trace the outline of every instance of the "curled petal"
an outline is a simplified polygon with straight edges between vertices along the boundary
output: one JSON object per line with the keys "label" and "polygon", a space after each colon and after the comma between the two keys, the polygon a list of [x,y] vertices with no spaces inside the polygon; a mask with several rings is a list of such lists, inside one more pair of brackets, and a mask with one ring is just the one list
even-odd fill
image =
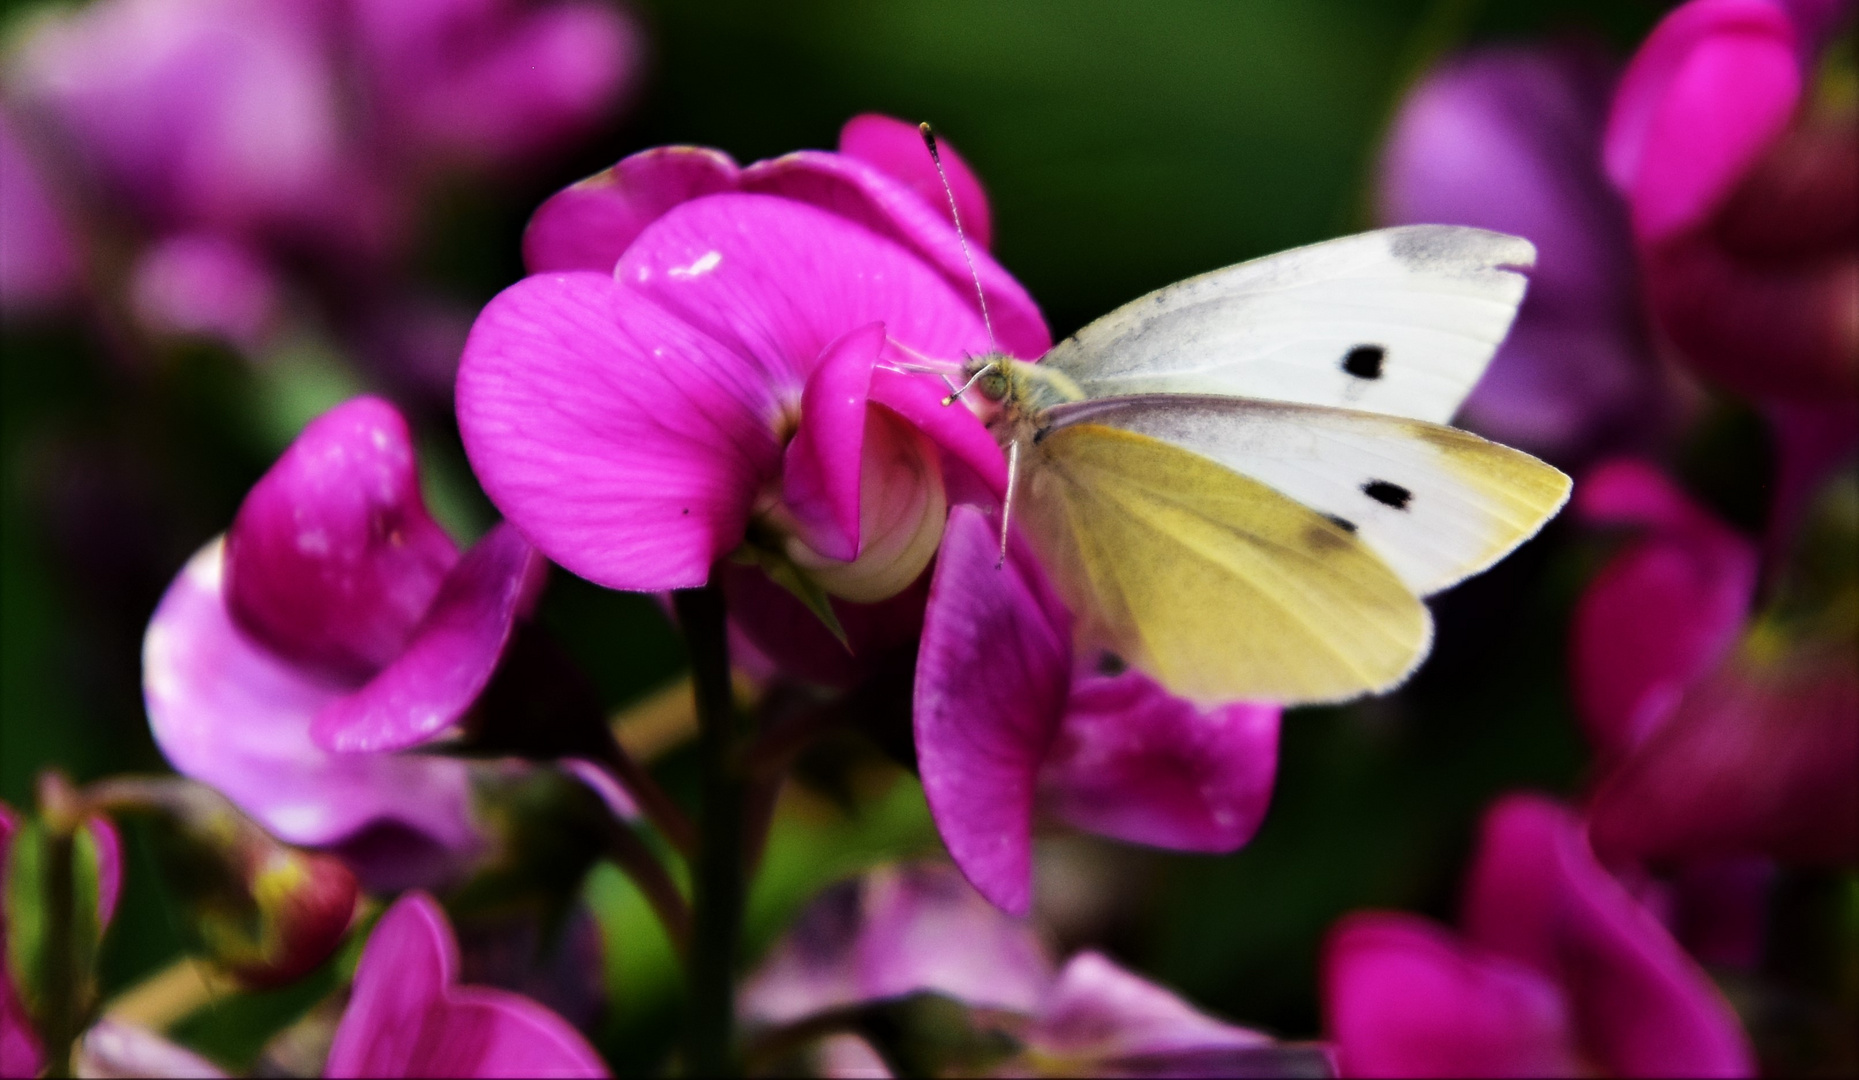
{"label": "curled petal", "polygon": [[845,333],[826,347],[807,379],[802,393],[800,423],[786,450],[783,471],[783,504],[796,521],[799,539],[820,556],[846,563],[858,558],[860,546],[860,491],[868,396],[873,366],[885,344],[884,324],[874,323]]}
{"label": "curled petal", "polygon": [[1755,1066],[1747,1037],[1722,994],[1655,917],[1600,865],[1588,845],[1582,822],[1566,808],[1540,796],[1516,795],[1503,799],[1488,812],[1468,885],[1464,921],[1470,942],[1545,974],[1563,988],[1586,1050],[1603,1070],[1614,1075],[1750,1076]]}
{"label": "curled petal", "polygon": [[509,991],[473,986],[458,987],[459,947],[438,905],[427,894],[415,892],[402,898],[381,918],[362,953],[349,1003],[339,1024],[324,1073],[325,1077],[518,1077],[522,1076],[599,1077],[609,1075],[601,1059],[567,1021],[534,1001]]}
{"label": "curled petal", "polygon": [[241,627],[280,655],[336,680],[364,681],[401,652],[458,556],[456,547],[427,512],[421,494],[406,422],[389,403],[365,396],[343,404],[312,421],[245,498],[226,540],[226,602]]}
{"label": "curled petal", "polygon": [[947,192],[929,154],[920,127],[882,114],[868,113],[853,117],[841,129],[838,146],[840,154],[865,162],[906,186],[943,218],[949,218],[948,197],[952,191],[963,229],[971,243],[983,249],[991,247],[992,223],[988,198],[977,176],[951,144],[937,136],[939,154],[948,183]]}
{"label": "curled petal", "polygon": [[1065,715],[1040,776],[1048,806],[1057,816],[1078,827],[1126,841],[1180,850],[1218,852],[1232,851],[1249,841],[1265,817],[1275,779],[1280,708],[1268,705],[1238,704],[1206,709],[1170,694],[1143,674],[1131,671],[1112,677],[1091,676],[1074,683]]}
{"label": "curled petal", "polygon": [[1651,466],[1620,460],[1598,468],[1578,489],[1576,513],[1588,520],[1644,522],[1653,526],[1650,533],[1619,553],[1597,575],[1580,598],[1572,618],[1570,648],[1574,693],[1591,741],[1608,756],[1619,755],[1648,737],[1669,717],[1688,688],[1704,676],[1733,648],[1750,608],[1759,567],[1756,545],[1696,506]]}
{"label": "curled petal", "polygon": [[1467,945],[1427,920],[1400,913],[1365,912],[1349,916],[1333,930],[1324,948],[1321,978],[1326,1019],[1342,1075],[1400,1077],[1575,1076],[1587,1074],[1565,1000],[1551,980],[1525,966]]}
{"label": "curled petal", "polygon": [[[971,244],[966,259],[959,239],[949,225],[946,210],[933,209],[910,190],[869,165],[847,156],[815,151],[801,151],[751,166],[742,173],[744,191],[763,192],[817,206],[901,245],[935,268],[971,311],[978,312],[974,281],[978,274],[999,349],[1027,360],[1039,358],[1051,347],[1051,339],[1038,308],[1024,288],[984,249]],[[961,352],[929,353],[955,360]],[[968,351],[979,353],[989,344],[985,340]],[[892,321],[892,333],[901,337],[898,325]]]}
{"label": "curled petal", "polygon": [[830,888],[811,904],[745,987],[740,1001],[745,1015],[758,1024],[784,1024],[820,1011],[860,1002],[932,990],[972,1005],[1031,1013],[1044,1001],[1054,980],[1051,959],[1033,926],[1006,915],[983,899],[952,868],[931,864],[908,864],[877,870],[863,878]]}
{"label": "curled petal", "polygon": [[216,540],[197,554],[169,588],[150,623],[143,645],[143,686],[152,732],[164,755],[179,772],[216,787],[286,843],[316,846],[339,843],[378,825],[400,828],[453,851],[469,851],[481,843],[470,818],[470,781],[463,761],[425,756],[329,754],[312,744],[309,732],[313,718],[342,694],[252,642],[231,620],[225,603],[223,545]]}
{"label": "curled petal", "polygon": [[797,539],[788,543],[788,555],[832,595],[864,604],[878,603],[898,594],[917,580],[936,553],[946,518],[947,500],[942,462],[932,441],[886,408],[869,409],[859,471],[860,552],[852,563],[822,558]]}
{"label": "curled petal", "polygon": [[959,506],[951,512],[926,611],[914,693],[914,721],[918,761],[931,813],[956,864],[983,895],[1011,913],[1025,913],[1031,901],[1031,822],[1036,776],[1065,709],[1071,671],[1070,622],[1031,558],[1016,557],[999,567],[997,534],[980,511]]}
{"label": "curled petal", "polygon": [[319,748],[343,752],[399,750],[414,746],[438,736],[463,716],[491,680],[526,599],[546,570],[546,563],[513,526],[501,522],[454,567],[405,651],[361,689],[337,700],[318,714],[310,731]]}
{"label": "curled petal", "polygon": [[646,226],[677,204],[736,188],[739,169],[727,155],[715,150],[689,146],[668,146],[642,151],[551,196],[533,213],[522,241],[525,264],[531,274],[573,270],[611,271],[623,252]]}
{"label": "curled petal", "polygon": [[943,387],[925,377],[881,368],[873,373],[870,400],[884,405],[930,437],[954,463],[959,463],[996,495],[1004,495],[1006,483],[1005,460],[998,443],[976,416],[964,407],[942,405]]}
{"label": "curled petal", "polygon": [[1107,1060],[1149,1058],[1270,1046],[1274,1040],[1261,1033],[1229,1025],[1198,1011],[1181,997],[1124,969],[1096,951],[1074,954],[1060,973],[1036,1021],[1026,1033],[1025,1041],[1036,1050],[1064,1058]]}
{"label": "curled petal", "polygon": [[611,588],[650,591],[697,586],[707,580],[712,562],[740,545],[756,492],[778,469],[773,390],[747,359],[605,275],[579,272],[533,276],[503,291],[479,316],[464,351],[457,390],[459,424],[471,465],[494,503],[546,556],[582,577]]}
{"label": "curled petal", "polygon": [[1635,233],[1643,242],[1657,242],[1697,226],[1717,210],[1764,150],[1782,133],[1800,97],[1803,79],[1795,29],[1784,8],[1768,0],[1692,0],[1671,12],[1650,34],[1623,73],[1604,139],[1604,161],[1611,180],[1628,197]]}

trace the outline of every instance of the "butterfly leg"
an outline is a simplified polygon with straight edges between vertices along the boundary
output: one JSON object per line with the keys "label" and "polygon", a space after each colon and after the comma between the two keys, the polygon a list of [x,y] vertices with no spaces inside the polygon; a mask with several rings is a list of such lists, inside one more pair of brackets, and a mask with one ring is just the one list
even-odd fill
{"label": "butterfly leg", "polygon": [[1000,536],[1000,552],[996,569],[1002,568],[1006,560],[1010,525],[1011,510],[1017,482],[1021,447],[1020,441],[1016,439],[1008,444],[1008,472],[1006,489],[1002,505]]}

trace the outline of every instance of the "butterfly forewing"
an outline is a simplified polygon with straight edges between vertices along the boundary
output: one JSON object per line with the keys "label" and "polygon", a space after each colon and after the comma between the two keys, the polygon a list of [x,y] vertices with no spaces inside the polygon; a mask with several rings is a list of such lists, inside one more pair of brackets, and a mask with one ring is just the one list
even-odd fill
{"label": "butterfly forewing", "polygon": [[1533,535],[1564,504],[1572,485],[1567,475],[1533,457],[1450,427],[1353,410],[1204,396],[1152,395],[1064,405],[1046,413],[1055,429],[1084,422],[1139,433],[1194,452],[1259,481],[1354,533],[1415,592],[1426,596],[1485,569]]}
{"label": "butterfly forewing", "polygon": [[1460,226],[1406,226],[1346,237],[1239,264],[1167,286],[1105,315],[1053,348],[1043,361],[1070,376],[1089,398],[1144,394],[1211,394],[1343,407],[1440,423],[1448,422],[1478,380],[1513,321],[1535,255],[1532,244],[1517,237]]}
{"label": "butterfly forewing", "polygon": [[1203,701],[1271,700],[1289,703],[1340,700],[1393,686],[1405,678],[1430,646],[1431,624],[1424,604],[1357,536],[1283,494],[1197,454],[1137,433],[1088,422],[1059,429],[1027,448],[1023,499],[1015,512],[1068,603],[1080,616],[1084,639],[1113,651],[1178,694]]}

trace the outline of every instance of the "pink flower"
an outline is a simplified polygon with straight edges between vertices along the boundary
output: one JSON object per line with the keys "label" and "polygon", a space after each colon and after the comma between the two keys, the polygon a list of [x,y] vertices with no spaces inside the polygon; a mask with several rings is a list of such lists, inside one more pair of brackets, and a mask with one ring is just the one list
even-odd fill
{"label": "pink flower", "polygon": [[1464,424],[1507,443],[1566,461],[1655,435],[1672,408],[1646,332],[1625,205],[1601,172],[1600,144],[1614,68],[1594,50],[1562,45],[1478,49],[1447,60],[1411,89],[1394,120],[1378,166],[1378,216],[1387,225],[1440,222],[1478,226],[1527,237],[1538,247],[1538,262],[1516,323],[1463,410]]}
{"label": "pink flower", "polygon": [[1595,845],[1609,859],[1674,862],[1760,854],[1791,861],[1840,864],[1859,859],[1859,714],[1859,672],[1842,640],[1792,636],[1749,620],[1758,560],[1755,545],[1700,509],[1651,467],[1625,461],[1604,466],[1583,482],[1576,497],[1576,514],[1595,524],[1631,524],[1645,531],[1599,573],[1578,604],[1571,632],[1571,664],[1577,702],[1604,764],[1590,808]]}
{"label": "pink flower", "polygon": [[1799,108],[1818,42],[1849,4],[1784,4],[1770,0],[1691,0],[1659,23],[1630,64],[1614,101],[1605,144],[1607,170],[1630,204],[1653,313],[1687,359],[1703,373],[1743,394],[1804,400],[1859,396],[1859,247],[1859,157],[1850,106]]}
{"label": "pink flower", "polygon": [[[491,301],[472,330],[458,376],[458,413],[467,451],[490,498],[551,558],[584,577],[612,588],[653,591],[702,585],[722,557],[743,551],[845,601],[876,602],[909,587],[935,551],[951,486],[1000,489],[1005,475],[999,451],[973,414],[939,405],[940,387],[879,363],[980,353],[989,346],[954,229],[914,189],[844,154],[803,152],[742,169],[716,151],[674,147],[646,151],[552,197],[531,220],[524,253],[534,274]],[[1000,343],[1017,353],[1036,355],[1050,343],[1036,309],[999,266],[976,251]]]}
{"label": "pink flower", "polygon": [[1252,838],[1269,804],[1276,767],[1279,709],[1273,705],[1235,704],[1207,709],[1173,696],[1140,672],[1099,673],[1096,657],[1074,657],[1070,616],[1029,554],[1016,544],[999,570],[997,530],[973,507],[952,511],[931,588],[916,674],[914,713],[918,761],[929,806],[953,859],[981,893],[1010,912],[1025,913],[1031,902],[1031,827],[1036,803],[1073,825],[1124,840],[1182,850],[1216,852],[1232,851]]}
{"label": "pink flower", "polygon": [[1589,525],[1636,528],[1639,535],[1598,573],[1579,600],[1570,623],[1570,657],[1574,696],[1591,742],[1605,759],[1614,760],[1643,743],[1669,719],[1685,693],[1734,649],[1753,599],[1759,565],[1755,545],[1690,501],[1651,465],[1620,459],[1595,468],[1577,487],[1572,510]]}
{"label": "pink flower", "polygon": [[348,1006],[338,1026],[323,1076],[328,1077],[598,1077],[609,1075],[599,1056],[566,1020],[526,997],[504,990],[458,984],[459,948],[442,911],[429,895],[417,892],[402,897],[381,918],[362,953]]}
{"label": "pink flower", "polygon": [[0,312],[8,317],[51,310],[69,298],[79,284],[81,253],[53,195],[41,164],[35,160],[17,134],[10,110],[0,110]]}
{"label": "pink flower", "polygon": [[1350,915],[1332,931],[1325,948],[1322,979],[1326,1021],[1345,1076],[1750,1076],[1755,1065],[1746,1037],[1724,998],[1652,915],[1593,858],[1578,817],[1550,799],[1518,794],[1500,801],[1487,815],[1465,895],[1462,937],[1421,918],[1401,913],[1367,912]]}
{"label": "pink flower", "polygon": [[[1016,1016],[1008,1028],[1021,1050],[981,1069],[982,1076],[1072,1075],[1154,1077],[1329,1075],[1328,1054],[1323,1047],[1282,1045],[1263,1033],[1234,1026],[1202,1013],[1172,992],[1136,976],[1095,951],[1078,953],[1056,971],[1034,928],[997,910],[947,868],[920,865],[887,868],[830,890],[814,902],[742,990],[740,1001],[748,1025],[764,1029],[795,1023],[827,1010],[899,1000],[918,993],[936,993],[975,1009]],[[837,1075],[888,1075],[867,1044],[842,1036],[821,1045],[829,1063],[862,1068]]]}
{"label": "pink flower", "polygon": [[174,581],[151,622],[144,642],[144,690],[155,739],[178,771],[211,784],[287,842],[313,846],[365,841],[364,831],[407,831],[444,850],[467,851],[479,843],[469,815],[466,764],[456,759],[366,752],[402,749],[439,735],[458,720],[488,683],[514,627],[539,590],[545,565],[512,528],[501,524],[462,557],[422,504],[407,427],[395,409],[378,399],[360,397],[313,421],[248,496],[228,534],[203,548]]}

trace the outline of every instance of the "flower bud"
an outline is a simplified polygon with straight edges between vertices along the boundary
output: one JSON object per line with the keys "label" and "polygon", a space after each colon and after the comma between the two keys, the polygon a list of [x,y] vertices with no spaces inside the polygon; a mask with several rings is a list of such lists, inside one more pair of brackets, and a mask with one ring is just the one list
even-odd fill
{"label": "flower bud", "polygon": [[868,408],[860,474],[860,551],[851,562],[832,559],[815,552],[798,536],[791,536],[786,543],[786,555],[829,594],[859,603],[874,603],[899,593],[922,573],[940,542],[948,506],[936,449],[927,437],[883,407]]}
{"label": "flower bud", "polygon": [[345,937],[359,893],[355,876],[336,856],[301,850],[279,842],[212,789],[174,776],[108,780],[93,787],[93,798],[105,807],[148,816],[157,856],[181,909],[190,917],[195,947],[250,989],[266,988],[291,983],[325,961]]}

